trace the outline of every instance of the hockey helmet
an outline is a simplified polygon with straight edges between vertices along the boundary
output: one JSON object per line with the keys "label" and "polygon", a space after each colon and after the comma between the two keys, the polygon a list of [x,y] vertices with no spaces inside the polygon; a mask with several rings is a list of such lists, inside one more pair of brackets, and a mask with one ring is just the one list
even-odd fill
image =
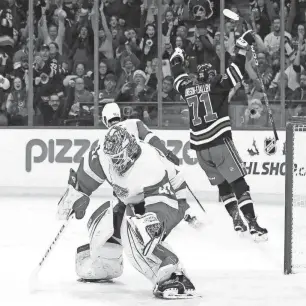
{"label": "hockey helmet", "polygon": [[105,137],[103,147],[103,151],[110,159],[113,167],[119,175],[123,175],[134,163],[140,153],[141,149],[134,136],[128,133],[126,129],[120,126],[116,125],[110,128]]}
{"label": "hockey helmet", "polygon": [[197,66],[198,81],[201,82],[207,82],[211,80],[211,79],[217,75],[216,71],[210,63],[204,63],[206,64],[201,64]]}
{"label": "hockey helmet", "polygon": [[117,103],[113,102],[109,103],[107,103],[104,107],[101,115],[103,124],[108,128],[110,128],[113,124],[118,122],[121,121],[121,112],[119,107]]}

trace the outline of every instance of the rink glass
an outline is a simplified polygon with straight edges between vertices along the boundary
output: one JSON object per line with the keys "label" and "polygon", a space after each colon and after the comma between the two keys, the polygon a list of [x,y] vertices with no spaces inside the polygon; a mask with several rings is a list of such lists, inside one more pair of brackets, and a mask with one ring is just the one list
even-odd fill
{"label": "rink glass", "polygon": [[[169,72],[168,64],[164,57],[164,50],[170,47],[163,34],[163,23],[165,19],[164,4],[169,1],[159,1],[153,0],[148,2],[151,6],[149,10],[157,22],[157,26],[155,27],[157,48],[155,56],[148,67],[142,68],[147,71],[151,69],[155,70],[157,82],[154,86],[154,101],[148,101],[147,96],[145,102],[140,99],[135,102],[124,101],[120,103],[127,113],[126,108],[136,103],[139,108],[143,107],[140,114],[133,115],[144,120],[151,128],[166,129],[188,129],[188,109],[178,96],[169,100],[164,98],[165,78]],[[99,68],[101,60],[101,54],[99,50],[101,37],[101,26],[98,19],[94,15],[92,24],[93,30],[93,52],[92,56],[93,66],[93,86],[92,90],[93,98],[90,107],[90,116],[65,120],[59,124],[61,128],[78,126],[97,127],[103,126],[100,121],[101,109],[106,102],[100,101],[99,92]],[[248,106],[245,96],[242,91],[242,98],[237,95],[231,100],[230,111],[233,129],[245,130],[252,129],[271,129],[271,125],[267,119],[266,107],[255,101],[252,107]],[[284,77],[280,77],[278,84],[280,89],[277,95],[270,100],[275,122],[278,129],[284,129],[287,120],[298,113],[306,113],[306,102],[293,99],[285,101],[285,81]],[[238,11],[245,15],[248,14],[249,1],[235,1],[234,7],[222,0],[215,13],[216,17],[213,23],[215,27],[215,39],[219,39],[221,43],[216,45],[216,51],[219,55],[220,59],[219,71],[223,73],[226,65],[224,33],[227,33],[229,24],[221,13],[224,7],[228,7]],[[33,112],[34,99],[33,94],[34,90],[33,85],[34,79],[33,70],[29,69],[28,78],[29,76],[27,99],[28,117],[23,126],[35,126],[42,128],[50,124],[43,124],[37,120],[37,112]],[[284,6],[280,5],[281,32],[279,62],[281,76],[285,70],[285,44],[284,31],[285,27],[284,20]],[[29,38],[28,45],[29,49],[28,58],[29,67],[33,67],[35,59],[35,40],[35,29],[32,21],[28,24]],[[29,20],[34,20],[34,12],[35,0],[29,0]],[[192,36],[192,28],[194,23],[190,22],[188,38],[192,43],[199,44]],[[191,71],[197,60],[191,55],[188,60]],[[254,112],[254,107],[260,118],[250,118],[248,111]],[[94,11],[99,12],[99,1],[93,1]],[[200,36],[210,29],[204,29],[199,27]],[[181,44],[177,38],[173,42],[174,46]],[[144,108],[149,109],[149,116],[143,112]],[[118,23],[123,21],[117,19]],[[256,10],[253,15],[256,17]],[[281,0],[281,5],[285,2]],[[112,31],[112,35],[117,34]]]}

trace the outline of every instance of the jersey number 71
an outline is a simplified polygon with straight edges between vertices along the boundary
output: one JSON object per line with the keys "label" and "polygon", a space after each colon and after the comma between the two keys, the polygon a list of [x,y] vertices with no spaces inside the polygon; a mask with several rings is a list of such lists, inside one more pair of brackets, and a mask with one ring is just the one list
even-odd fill
{"label": "jersey number 71", "polygon": [[189,107],[193,107],[192,108],[193,117],[192,122],[195,127],[203,123],[202,119],[199,115],[199,107],[200,103],[203,103],[205,110],[206,115],[203,118],[206,124],[207,123],[214,121],[218,119],[217,113],[214,112],[212,106],[210,97],[209,93],[205,92],[200,95],[201,96],[195,95],[187,98],[186,101]]}

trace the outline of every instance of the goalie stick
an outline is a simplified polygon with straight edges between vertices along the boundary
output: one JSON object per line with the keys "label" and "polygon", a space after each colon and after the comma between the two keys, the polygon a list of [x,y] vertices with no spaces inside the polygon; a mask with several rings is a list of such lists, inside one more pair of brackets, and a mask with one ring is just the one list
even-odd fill
{"label": "goalie stick", "polygon": [[[258,67],[258,63],[256,51],[254,45],[252,45],[251,48],[252,55],[255,63],[255,72],[260,83],[261,89],[263,93],[264,99],[265,104],[267,109],[269,118],[272,125],[275,141],[278,141],[279,139],[276,129],[275,122],[274,120],[272,111],[269,103],[262,78],[260,75]],[[246,22],[244,19],[234,12],[228,9],[224,9],[223,12],[224,16],[232,20],[237,21],[241,19],[245,22]]]}
{"label": "goalie stick", "polygon": [[36,267],[31,274],[30,279],[30,291],[32,291],[34,290],[34,286],[37,279],[38,273],[40,272],[41,268],[46,261],[46,260],[49,256],[51,252],[65,231],[70,221],[74,216],[74,212],[71,212],[65,221],[60,228],[58,232],[52,242],[47,249],[44,255]]}

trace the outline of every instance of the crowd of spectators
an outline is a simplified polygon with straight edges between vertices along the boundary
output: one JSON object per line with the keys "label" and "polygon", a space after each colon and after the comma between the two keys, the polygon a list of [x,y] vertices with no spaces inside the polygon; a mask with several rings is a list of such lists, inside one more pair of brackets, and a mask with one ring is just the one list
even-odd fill
{"label": "crowd of spectators", "polygon": [[[105,104],[114,100],[120,103],[124,118],[140,118],[151,126],[156,126],[158,121],[158,42],[162,41],[162,76],[163,126],[176,127],[188,126],[188,109],[173,88],[173,79],[170,68],[169,59],[175,47],[182,47],[187,55],[187,68],[190,76],[196,78],[196,66],[209,61],[220,73],[220,59],[224,56],[226,65],[232,60],[236,53],[235,39],[248,28],[245,23],[225,19],[224,47],[225,53],[221,55],[220,9],[218,0],[98,0],[99,11],[94,11],[94,0],[34,0],[34,20],[29,20],[28,8],[29,0],[0,0],[0,125],[20,126],[28,124],[28,96],[29,82],[33,81],[33,90],[34,124],[48,126],[71,125],[93,125],[94,94],[94,34],[98,35],[99,45],[99,113]],[[227,7],[245,17],[254,30],[257,44],[258,66],[269,100],[272,105],[277,125],[281,124],[280,89],[280,9],[278,0],[253,0],[248,1],[232,0],[225,2]],[[288,0],[285,9],[285,44],[286,66],[284,78],[285,82],[286,116],[306,115],[306,39],[305,33],[306,0]],[[263,102],[263,94],[255,70],[255,62],[250,52],[247,56],[245,80],[230,93],[232,124],[238,127],[254,126],[261,127],[269,127],[267,112]],[[29,26],[30,22],[34,25],[33,80],[29,80]],[[162,11],[162,38],[158,37],[158,6]],[[96,31],[95,21],[98,16],[99,29]]]}
{"label": "crowd of spectators", "polygon": [[[279,1],[261,0],[255,0],[250,2],[249,13],[251,23],[256,32],[258,67],[268,98],[273,110],[277,125],[280,126],[282,117],[280,104],[282,81],[281,83],[280,60],[280,35],[281,25]],[[289,119],[293,116],[306,116],[306,96],[304,92],[306,88],[306,43],[305,29],[306,9],[306,1],[302,0],[292,0],[290,1],[285,1],[284,15],[285,31],[285,69],[283,77],[284,83],[285,99],[286,103],[285,108],[285,120]],[[247,95],[248,107],[239,115],[236,111],[236,116],[241,118],[240,122],[240,126],[269,126],[268,116],[263,101],[263,95],[260,84],[254,71],[255,63],[250,53],[247,65],[247,73],[246,80],[241,87]],[[236,120],[236,125],[239,125],[239,121]]]}

